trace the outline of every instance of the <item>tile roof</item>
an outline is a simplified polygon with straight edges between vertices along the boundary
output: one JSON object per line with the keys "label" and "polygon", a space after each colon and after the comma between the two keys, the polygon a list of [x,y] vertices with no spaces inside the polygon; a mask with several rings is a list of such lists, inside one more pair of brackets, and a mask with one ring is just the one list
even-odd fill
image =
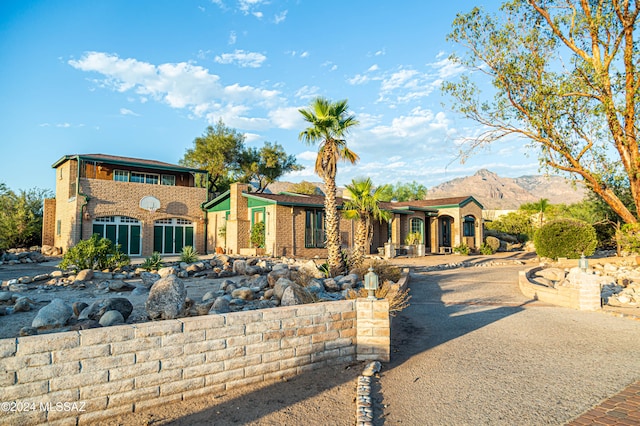
{"label": "tile roof", "polygon": [[[251,193],[245,193],[244,195],[273,201],[279,204],[290,205],[324,206],[324,196],[314,195],[301,195],[279,194]],[[340,207],[345,201],[343,198],[337,197],[336,202]]]}
{"label": "tile roof", "polygon": [[56,167],[61,164],[73,158],[79,158],[85,160],[89,160],[106,162],[134,164],[143,166],[177,170],[192,171],[205,172],[205,170],[178,165],[154,160],[134,158],[132,157],[117,156],[104,154],[74,154],[72,155],[66,155],[56,162],[52,167]]}

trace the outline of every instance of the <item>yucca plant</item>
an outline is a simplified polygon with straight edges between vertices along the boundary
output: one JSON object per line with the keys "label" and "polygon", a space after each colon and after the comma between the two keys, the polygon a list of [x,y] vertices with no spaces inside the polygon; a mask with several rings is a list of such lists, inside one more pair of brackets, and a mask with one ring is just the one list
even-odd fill
{"label": "yucca plant", "polygon": [[145,260],[141,265],[142,268],[148,270],[146,271],[157,270],[163,267],[163,264],[161,256],[159,252],[153,252],[151,256],[145,259]]}
{"label": "yucca plant", "polygon": [[199,255],[195,248],[192,246],[184,246],[180,255],[180,262],[191,263],[197,262],[199,259]]}

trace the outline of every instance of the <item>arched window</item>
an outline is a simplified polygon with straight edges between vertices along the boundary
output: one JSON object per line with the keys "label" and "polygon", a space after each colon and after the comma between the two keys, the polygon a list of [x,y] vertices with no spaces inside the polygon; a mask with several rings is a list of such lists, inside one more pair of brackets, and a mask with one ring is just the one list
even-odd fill
{"label": "arched window", "polygon": [[424,243],[424,222],[422,219],[418,218],[412,218],[410,221],[410,232],[413,233],[418,233],[421,235],[420,242],[421,244]]}

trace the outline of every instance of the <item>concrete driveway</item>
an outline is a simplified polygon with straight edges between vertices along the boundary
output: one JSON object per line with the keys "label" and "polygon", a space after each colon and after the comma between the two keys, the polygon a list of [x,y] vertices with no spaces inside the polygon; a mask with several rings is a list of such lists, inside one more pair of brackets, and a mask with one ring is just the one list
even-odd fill
{"label": "concrete driveway", "polygon": [[517,274],[524,266],[475,267],[428,272],[418,264],[413,264],[411,276],[411,305],[392,321],[392,361],[383,366],[377,398],[382,406],[373,424],[442,425],[517,425],[564,424],[640,378],[640,322],[596,312],[582,312],[556,307],[527,299],[518,291]]}

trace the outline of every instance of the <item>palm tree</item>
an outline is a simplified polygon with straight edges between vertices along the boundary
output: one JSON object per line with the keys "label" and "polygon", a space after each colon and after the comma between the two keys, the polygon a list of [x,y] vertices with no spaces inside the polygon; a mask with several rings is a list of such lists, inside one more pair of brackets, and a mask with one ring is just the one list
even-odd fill
{"label": "palm tree", "polygon": [[370,246],[373,234],[373,220],[385,221],[389,221],[391,217],[391,213],[387,211],[380,209],[379,204],[384,196],[384,192],[388,190],[387,185],[382,186],[374,189],[373,184],[369,177],[365,179],[354,179],[351,184],[346,185],[346,189],[350,196],[350,200],[345,203],[343,213],[344,218],[357,220],[356,232],[352,257],[353,266],[357,268],[361,266],[364,260],[365,252]]}
{"label": "palm tree", "polygon": [[341,272],[345,269],[340,251],[341,247],[339,228],[340,218],[338,214],[336,200],[336,184],[335,180],[338,160],[348,161],[353,164],[357,162],[360,157],[348,148],[344,137],[352,127],[359,124],[353,115],[349,114],[347,100],[332,102],[322,97],[316,97],[308,108],[299,110],[303,117],[310,125],[299,134],[299,139],[311,145],[319,141],[319,147],[315,165],[315,172],[323,179],[325,186],[325,198],[324,202],[325,214],[326,245],[328,253],[328,263],[332,270]]}

